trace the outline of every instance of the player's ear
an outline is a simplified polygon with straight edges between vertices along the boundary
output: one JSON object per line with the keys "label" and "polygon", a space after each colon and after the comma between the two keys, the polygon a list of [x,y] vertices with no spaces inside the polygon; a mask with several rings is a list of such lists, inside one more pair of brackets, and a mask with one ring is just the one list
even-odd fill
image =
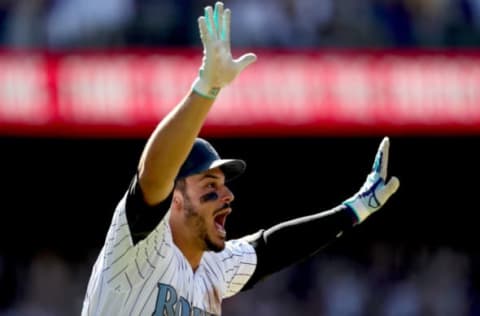
{"label": "player's ear", "polygon": [[183,197],[180,191],[178,190],[174,190],[172,200],[172,205],[173,209],[177,210],[183,208]]}

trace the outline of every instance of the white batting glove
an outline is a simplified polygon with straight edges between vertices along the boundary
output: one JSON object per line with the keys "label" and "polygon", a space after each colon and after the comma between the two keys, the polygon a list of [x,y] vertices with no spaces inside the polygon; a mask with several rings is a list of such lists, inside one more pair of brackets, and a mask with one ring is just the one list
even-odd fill
{"label": "white batting glove", "polygon": [[256,60],[256,55],[252,53],[246,54],[237,59],[233,59],[231,54],[230,39],[230,28],[231,12],[228,8],[224,10],[224,6],[222,2],[216,2],[214,12],[210,6],[205,7],[205,16],[199,17],[198,22],[203,48],[203,62],[199,71],[199,75],[194,82],[192,87],[194,91],[203,96],[212,99],[216,97],[221,89],[228,84],[244,69]]}
{"label": "white batting glove", "polygon": [[398,178],[393,177],[386,184],[389,147],[389,138],[385,137],[382,141],[377,152],[371,173],[367,177],[366,181],[358,192],[350,198],[343,202],[343,204],[351,208],[357,217],[360,224],[363,221],[370,215],[380,209],[386,202],[398,189],[400,184]]}

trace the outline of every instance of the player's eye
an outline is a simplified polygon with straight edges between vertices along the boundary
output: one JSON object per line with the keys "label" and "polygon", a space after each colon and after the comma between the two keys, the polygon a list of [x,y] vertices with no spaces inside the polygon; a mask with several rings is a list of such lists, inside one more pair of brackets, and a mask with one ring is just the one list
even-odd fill
{"label": "player's eye", "polygon": [[212,182],[208,183],[206,187],[210,189],[216,189],[217,187],[217,186],[215,182]]}

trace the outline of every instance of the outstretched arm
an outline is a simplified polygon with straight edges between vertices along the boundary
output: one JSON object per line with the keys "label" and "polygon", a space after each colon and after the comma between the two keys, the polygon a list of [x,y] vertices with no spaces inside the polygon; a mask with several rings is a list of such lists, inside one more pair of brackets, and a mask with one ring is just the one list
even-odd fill
{"label": "outstretched arm", "polygon": [[174,107],[158,125],[147,142],[138,165],[139,182],[145,202],[151,205],[157,204],[165,199],[172,190],[175,178],[182,164],[186,158],[221,88],[232,82],[239,73],[256,59],[255,54],[247,54],[235,60],[231,57],[230,38],[230,9],[224,10],[223,3],[217,2],[214,9],[209,6],[205,8],[205,16],[199,17],[198,22],[203,48],[203,61],[198,76],[193,83],[191,91]]}
{"label": "outstretched arm", "polygon": [[249,289],[261,279],[294,263],[302,260],[316,253],[333,241],[348,229],[362,222],[369,216],[381,208],[397,190],[399,186],[399,180],[394,176],[386,184],[388,159],[389,140],[386,136],[380,145],[371,171],[364,184],[359,191],[336,208],[309,216],[299,218],[279,224],[267,230],[259,232],[246,238],[255,248],[257,255],[257,265],[256,270],[244,289]]}

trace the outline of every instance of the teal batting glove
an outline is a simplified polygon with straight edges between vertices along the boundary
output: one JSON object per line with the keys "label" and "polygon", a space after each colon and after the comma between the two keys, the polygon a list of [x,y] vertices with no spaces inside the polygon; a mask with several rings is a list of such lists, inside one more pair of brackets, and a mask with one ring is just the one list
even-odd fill
{"label": "teal batting glove", "polygon": [[205,7],[205,15],[198,18],[199,31],[203,46],[203,61],[199,71],[199,75],[195,80],[192,87],[195,92],[205,97],[212,99],[216,98],[221,88],[232,82],[239,73],[256,60],[256,55],[252,53],[246,54],[237,59],[233,59],[231,54],[230,37],[230,29],[231,11],[228,9],[224,10],[224,6],[222,2],[216,2],[214,11],[211,6]]}
{"label": "teal batting glove", "polygon": [[399,188],[399,178],[393,177],[386,184],[389,147],[389,138],[385,137],[382,141],[377,152],[372,169],[365,182],[358,192],[350,198],[343,202],[343,204],[349,207],[355,214],[358,219],[358,224],[365,220],[368,216],[380,209],[386,202]]}

